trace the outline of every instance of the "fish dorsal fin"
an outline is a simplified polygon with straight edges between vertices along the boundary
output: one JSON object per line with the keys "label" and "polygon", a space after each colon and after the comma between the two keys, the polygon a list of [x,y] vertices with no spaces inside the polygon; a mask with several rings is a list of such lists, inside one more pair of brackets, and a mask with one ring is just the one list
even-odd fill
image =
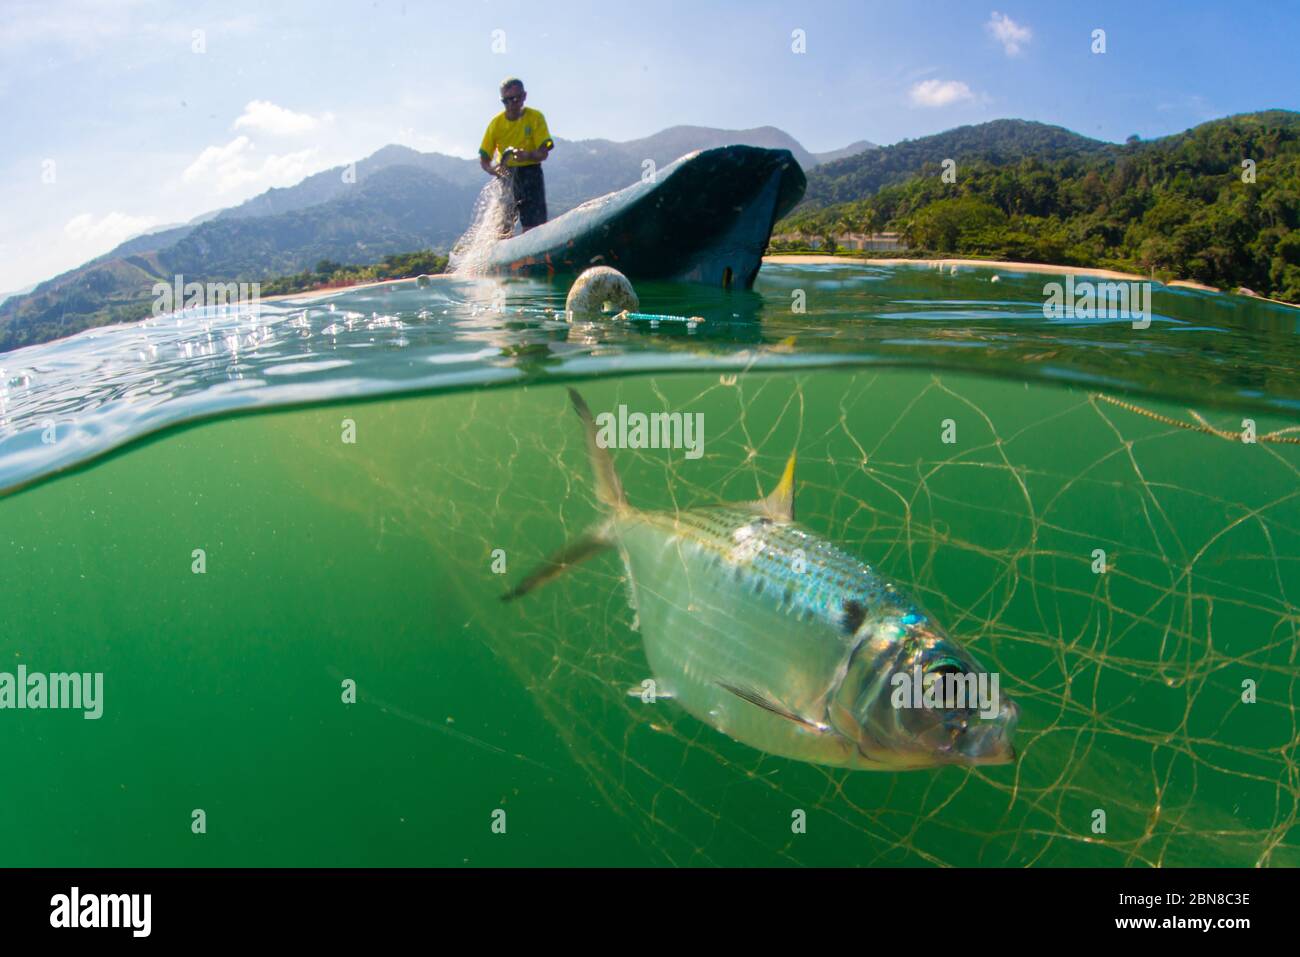
{"label": "fish dorsal fin", "polygon": [[751,503],[754,510],[776,521],[793,521],[795,517],[794,502],[794,478],[796,459],[796,454],[792,452],[787,462],[781,478],[770,494],[763,499]]}

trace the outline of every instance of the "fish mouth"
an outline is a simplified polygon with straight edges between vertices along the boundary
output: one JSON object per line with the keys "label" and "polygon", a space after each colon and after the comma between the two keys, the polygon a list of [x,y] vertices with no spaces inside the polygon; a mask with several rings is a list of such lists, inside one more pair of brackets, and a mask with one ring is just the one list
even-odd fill
{"label": "fish mouth", "polygon": [[997,715],[982,721],[941,743],[933,742],[927,747],[891,751],[864,726],[860,727],[857,745],[858,753],[874,767],[886,766],[896,770],[933,768],[949,765],[966,767],[1007,765],[1015,762],[1019,755],[1012,739],[1019,717],[1019,708],[1013,701],[1004,700]]}
{"label": "fish mouth", "polygon": [[1019,721],[1019,708],[1013,700],[1004,700],[996,716],[986,720],[962,734],[952,750],[953,761],[971,765],[1000,765],[1014,762],[1018,754],[1011,739]]}

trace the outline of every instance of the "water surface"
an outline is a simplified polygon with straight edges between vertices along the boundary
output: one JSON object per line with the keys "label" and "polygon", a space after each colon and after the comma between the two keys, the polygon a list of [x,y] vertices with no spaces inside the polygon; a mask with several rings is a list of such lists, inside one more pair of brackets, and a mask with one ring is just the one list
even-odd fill
{"label": "water surface", "polygon": [[[1243,298],[1157,287],[1151,328],[1120,321],[1048,322],[1042,311],[1044,275],[843,265],[765,266],[752,293],[642,283],[642,309],[700,320],[578,325],[562,321],[564,283],[445,280],[384,286],[223,314],[170,316],[0,355],[0,544],[0,669],[103,671],[106,702],[98,722],[70,712],[0,711],[0,759],[11,772],[0,799],[0,862],[11,865],[376,864],[1296,865],[1295,715],[1300,532],[1296,311]],[[649,449],[614,453],[631,501],[648,508],[752,498],[771,487],[792,447],[799,451],[799,519],[888,573],[993,669],[1023,709],[1015,766],[889,774],[835,771],[764,755],[728,739],[661,700],[649,706],[626,692],[649,676],[615,556],[601,556],[517,604],[497,601],[506,586],[597,516],[580,433],[561,385],[577,384],[593,407],[703,413],[706,454]],[[208,834],[191,833],[193,809],[207,811]],[[340,700],[343,680],[357,681],[357,704]],[[791,832],[794,811],[807,812],[807,834]],[[490,831],[496,809],[507,814],[507,834]],[[1240,441],[1243,419],[1263,441]]]}

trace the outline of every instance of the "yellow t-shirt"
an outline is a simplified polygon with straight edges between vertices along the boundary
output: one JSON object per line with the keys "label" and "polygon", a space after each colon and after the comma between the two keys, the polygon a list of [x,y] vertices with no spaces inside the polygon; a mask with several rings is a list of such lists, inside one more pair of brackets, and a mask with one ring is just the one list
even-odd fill
{"label": "yellow t-shirt", "polygon": [[[492,161],[496,154],[509,147],[529,152],[545,145],[549,150],[554,148],[543,114],[526,106],[518,120],[510,121],[504,111],[496,115],[488,125],[480,149],[480,155]],[[507,164],[512,167],[536,165],[537,161],[512,161]]]}

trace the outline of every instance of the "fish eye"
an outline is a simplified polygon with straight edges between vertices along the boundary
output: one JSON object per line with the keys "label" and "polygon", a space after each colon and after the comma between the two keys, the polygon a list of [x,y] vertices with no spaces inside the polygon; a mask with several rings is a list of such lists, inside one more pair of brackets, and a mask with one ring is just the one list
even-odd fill
{"label": "fish eye", "polygon": [[[931,686],[936,682],[944,682],[939,689],[941,693],[944,707],[954,711],[958,710],[956,706],[955,689],[949,686],[945,680],[950,676],[960,677],[966,673],[966,669],[955,659],[946,656],[937,659],[928,666],[923,680],[927,686]],[[953,699],[949,701],[949,694],[954,695]],[[959,710],[970,711],[969,707]]]}
{"label": "fish eye", "polygon": [[941,676],[953,674],[958,675],[964,674],[966,670],[963,664],[955,658],[948,655],[934,657],[927,665],[926,673]]}

